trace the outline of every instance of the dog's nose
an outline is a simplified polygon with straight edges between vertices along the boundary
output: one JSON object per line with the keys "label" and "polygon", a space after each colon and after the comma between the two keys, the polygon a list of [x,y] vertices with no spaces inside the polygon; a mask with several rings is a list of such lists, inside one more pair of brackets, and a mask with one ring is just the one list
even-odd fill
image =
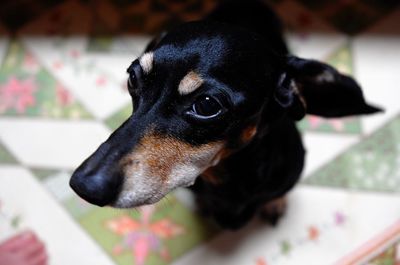
{"label": "dog's nose", "polygon": [[109,204],[113,202],[119,194],[122,178],[120,174],[113,173],[102,170],[94,172],[90,170],[85,170],[85,164],[82,164],[73,174],[70,180],[70,185],[73,190],[82,198],[90,203],[100,206],[104,206]]}

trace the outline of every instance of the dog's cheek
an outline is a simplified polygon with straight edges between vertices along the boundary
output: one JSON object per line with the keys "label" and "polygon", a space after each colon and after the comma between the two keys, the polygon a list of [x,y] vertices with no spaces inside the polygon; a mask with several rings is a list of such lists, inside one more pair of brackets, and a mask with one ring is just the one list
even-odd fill
{"label": "dog's cheek", "polygon": [[177,164],[172,168],[171,174],[168,178],[167,185],[171,190],[177,187],[184,187],[188,186],[193,185],[197,177],[208,168],[213,166],[220,161],[220,153],[223,148],[223,143],[214,143],[205,145],[199,148],[186,150],[186,155],[183,163]]}
{"label": "dog's cheek", "polygon": [[219,142],[215,143],[211,143],[199,146],[193,146],[189,144],[173,138],[151,134],[145,136],[134,150],[121,161],[120,165],[124,174],[125,181],[117,201],[113,206],[120,207],[133,207],[156,202],[175,188],[192,185],[197,177],[205,170],[212,165],[212,162],[222,148],[223,144]]}
{"label": "dog's cheek", "polygon": [[241,136],[240,138],[242,143],[246,144],[250,142],[255,136],[257,132],[257,127],[254,125],[250,126],[249,126],[242,131]]}

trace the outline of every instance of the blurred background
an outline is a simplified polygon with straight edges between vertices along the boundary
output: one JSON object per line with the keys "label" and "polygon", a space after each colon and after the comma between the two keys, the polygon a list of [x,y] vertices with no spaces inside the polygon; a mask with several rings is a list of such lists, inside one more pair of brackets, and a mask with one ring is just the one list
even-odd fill
{"label": "blurred background", "polygon": [[51,265],[74,264],[106,265],[211,264],[265,265],[284,264],[359,264],[400,265],[400,69],[400,14],[399,1],[357,0],[325,1],[303,0],[285,0],[267,1],[282,18],[288,43],[293,54],[327,62],[356,78],[363,88],[368,101],[384,108],[386,113],[370,116],[328,120],[309,115],[299,123],[307,149],[307,164],[300,184],[290,193],[288,212],[275,228],[255,220],[238,232],[222,231],[197,214],[191,195],[183,188],[156,205],[134,210],[117,210],[92,206],[78,198],[67,185],[72,172],[131,113],[130,98],[126,90],[126,68],[140,54],[152,35],[186,21],[200,19],[218,5],[218,0],[99,0],[63,1],[3,0],[0,4],[0,241],[30,228],[46,243]]}

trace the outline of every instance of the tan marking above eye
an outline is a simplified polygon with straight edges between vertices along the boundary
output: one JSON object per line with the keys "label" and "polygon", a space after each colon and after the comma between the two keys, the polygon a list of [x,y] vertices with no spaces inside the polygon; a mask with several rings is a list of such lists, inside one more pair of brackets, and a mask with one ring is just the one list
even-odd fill
{"label": "tan marking above eye", "polygon": [[179,87],[178,85],[178,90],[181,95],[185,95],[189,94],[193,92],[197,89],[202,85],[204,81],[200,76],[200,75],[193,71],[190,71],[189,73],[184,76],[184,77],[180,82]]}
{"label": "tan marking above eye", "polygon": [[144,73],[146,74],[150,73],[153,67],[153,63],[154,55],[152,52],[149,52],[144,54],[139,58],[139,62],[141,66]]}

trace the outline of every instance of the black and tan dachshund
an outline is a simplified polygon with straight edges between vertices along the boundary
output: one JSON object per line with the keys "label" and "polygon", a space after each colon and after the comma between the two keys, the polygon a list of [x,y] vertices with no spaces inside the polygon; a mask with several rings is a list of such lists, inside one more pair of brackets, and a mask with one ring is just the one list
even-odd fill
{"label": "black and tan dachshund", "polygon": [[233,229],[241,227],[256,214],[260,214],[274,223],[283,211],[285,194],[294,186],[302,172],[305,154],[301,138],[295,123],[308,113],[325,117],[336,117],[374,113],[381,110],[365,103],[360,86],[350,77],[342,74],[330,66],[318,61],[298,58],[289,53],[283,38],[280,22],[272,11],[261,2],[254,0],[249,1],[231,0],[222,4],[205,20],[186,23],[156,38],[149,44],[144,53],[128,67],[128,85],[134,109],[133,113],[73,174],[69,185],[83,198],[96,205],[126,208],[155,203],[176,188],[190,186],[196,196],[200,209],[212,217],[223,227]]}

